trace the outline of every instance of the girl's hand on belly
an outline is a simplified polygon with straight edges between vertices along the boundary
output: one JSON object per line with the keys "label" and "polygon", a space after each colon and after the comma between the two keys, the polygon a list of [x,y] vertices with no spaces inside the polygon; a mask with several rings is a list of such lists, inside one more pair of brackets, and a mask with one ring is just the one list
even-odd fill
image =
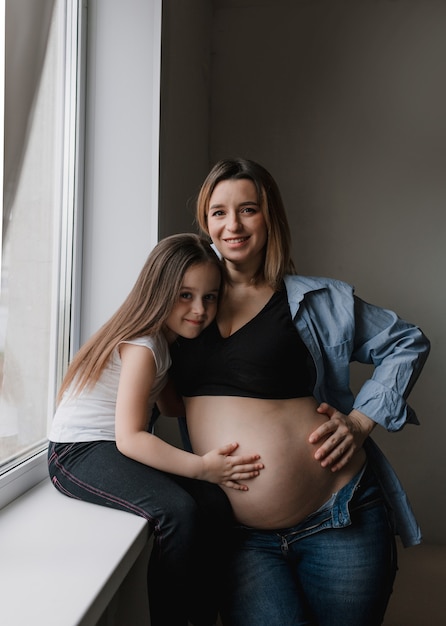
{"label": "girl's hand on belly", "polygon": [[222,486],[238,490],[247,491],[249,487],[242,482],[256,477],[264,467],[263,463],[258,462],[261,456],[257,454],[232,456],[232,453],[238,448],[239,444],[234,442],[212,450],[202,456],[203,464],[203,474],[199,478],[206,481],[219,484]]}
{"label": "girl's hand on belly", "polygon": [[328,467],[334,472],[338,471],[346,466],[358,450],[362,448],[364,442],[373,429],[376,423],[368,417],[358,411],[354,410],[347,416],[326,403],[322,403],[317,409],[318,413],[326,415],[329,419],[310,434],[309,443],[316,444],[322,440],[326,441],[315,451],[314,458],[320,462],[322,467]]}

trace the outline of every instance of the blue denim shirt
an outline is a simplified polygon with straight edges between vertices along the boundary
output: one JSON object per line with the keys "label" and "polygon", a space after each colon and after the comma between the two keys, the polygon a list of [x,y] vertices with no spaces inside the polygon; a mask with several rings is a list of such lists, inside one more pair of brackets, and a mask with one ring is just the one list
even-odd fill
{"label": "blue denim shirt", "polygon": [[[314,395],[318,402],[326,402],[347,415],[355,408],[391,432],[399,430],[407,423],[419,424],[415,412],[407,403],[407,398],[424,365],[430,349],[430,343],[419,328],[402,320],[393,312],[367,303],[355,296],[353,287],[344,282],[332,279],[287,275],[285,281],[292,318],[315,363],[316,373]],[[403,487],[390,464],[370,436],[364,446],[381,484],[392,515],[396,533],[400,535],[404,546],[420,544],[421,533]],[[350,364],[354,361],[374,365],[373,375],[364,384],[355,398],[350,388]]]}

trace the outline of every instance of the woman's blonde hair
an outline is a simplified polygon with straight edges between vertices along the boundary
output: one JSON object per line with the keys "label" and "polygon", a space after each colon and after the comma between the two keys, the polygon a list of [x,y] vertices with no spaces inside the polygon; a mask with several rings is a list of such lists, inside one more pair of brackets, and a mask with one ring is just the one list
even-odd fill
{"label": "woman's blonde hair", "polygon": [[252,181],[257,191],[257,199],[265,219],[268,235],[265,251],[264,263],[254,277],[254,283],[265,280],[274,290],[279,288],[285,274],[295,274],[296,270],[291,255],[291,239],[289,225],[280,192],[276,182],[268,171],[261,165],[251,160],[239,158],[221,160],[215,164],[203,183],[198,195],[196,211],[196,220],[203,233],[209,235],[208,224],[207,220],[211,196],[215,188],[221,181],[247,179]]}
{"label": "woman's blonde hair", "polygon": [[85,387],[92,387],[98,380],[115,347],[124,340],[128,340],[161,332],[162,327],[177,302],[185,273],[192,266],[205,263],[210,263],[217,267],[223,279],[224,267],[207,241],[193,233],[173,235],[162,239],[151,251],[132,289],[124,302],[115,313],[77,352],[67,371],[58,394],[58,402],[66,390],[75,382],[73,392],[78,393]]}

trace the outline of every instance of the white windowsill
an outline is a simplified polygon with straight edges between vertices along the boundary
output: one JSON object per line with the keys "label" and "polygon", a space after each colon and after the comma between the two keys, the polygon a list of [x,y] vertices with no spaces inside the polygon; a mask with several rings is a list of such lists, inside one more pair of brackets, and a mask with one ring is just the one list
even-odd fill
{"label": "white windowsill", "polygon": [[127,513],[71,499],[57,492],[48,477],[0,511],[0,586],[2,599],[0,607],[0,623],[10,626],[28,626],[32,624],[44,624],[48,626],[92,626],[96,624],[131,568],[142,552],[149,539],[149,526],[143,518]]}
{"label": "white windowsill", "polygon": [[47,450],[47,445],[45,445],[45,449],[18,463],[17,466],[6,472],[0,478],[0,510],[43,480],[48,477]]}

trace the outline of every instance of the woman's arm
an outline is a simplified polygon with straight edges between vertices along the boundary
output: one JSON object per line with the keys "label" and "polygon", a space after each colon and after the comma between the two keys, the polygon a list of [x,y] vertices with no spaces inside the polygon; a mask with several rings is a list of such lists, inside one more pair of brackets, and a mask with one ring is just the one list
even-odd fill
{"label": "woman's arm", "polygon": [[152,351],[144,346],[124,343],[120,345],[121,371],[117,398],[115,422],[116,444],[120,452],[135,460],[160,470],[179,475],[207,481],[240,490],[247,490],[248,486],[239,482],[254,478],[263,467],[258,454],[233,456],[238,444],[234,442],[213,450],[202,456],[195,455],[180,449],[147,432],[147,413],[151,389],[156,376],[156,365]]}
{"label": "woman's arm", "polygon": [[355,341],[351,360],[374,365],[374,370],[371,378],[365,382],[355,399],[352,411],[347,416],[326,403],[320,405],[318,412],[327,415],[329,420],[311,434],[309,440],[313,444],[323,442],[315,454],[315,459],[320,461],[323,467],[329,467],[333,471],[338,471],[347,464],[362,445],[377,423],[389,430],[394,431],[401,429],[407,422],[417,423],[416,416],[406,401],[422,369],[429,353],[430,343],[419,328],[402,320],[393,312],[368,304],[355,296]]}
{"label": "woman's arm", "polygon": [[415,414],[407,403],[407,399],[424,366],[430,350],[430,343],[420,328],[401,319],[394,312],[371,305],[355,296],[355,342],[351,360],[374,365],[372,377],[365,382],[355,399],[353,408],[370,417],[389,431],[398,431],[407,423],[418,423]]}

